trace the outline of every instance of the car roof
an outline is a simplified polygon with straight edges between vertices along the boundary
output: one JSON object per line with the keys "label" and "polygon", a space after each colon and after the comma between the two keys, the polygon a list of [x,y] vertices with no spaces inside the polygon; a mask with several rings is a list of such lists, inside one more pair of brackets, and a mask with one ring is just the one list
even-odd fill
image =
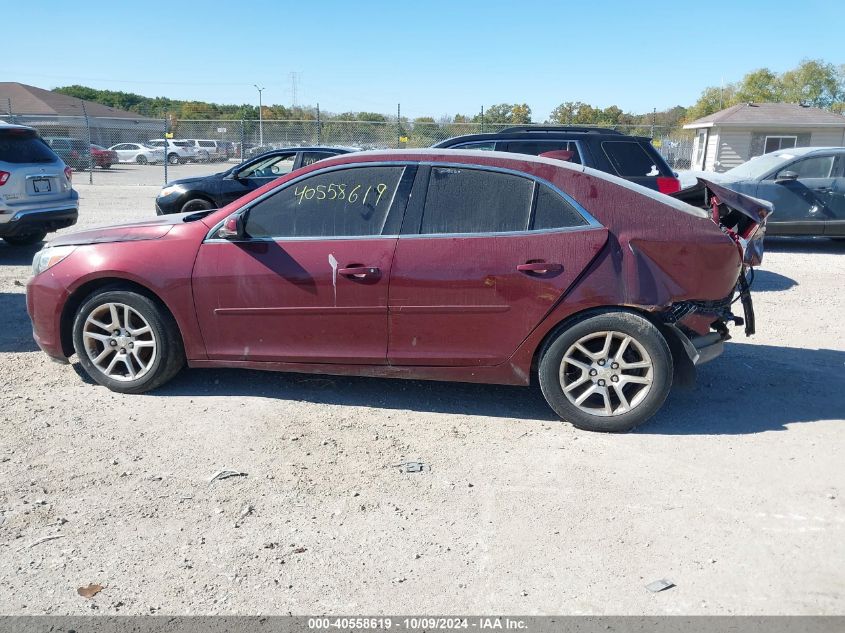
{"label": "car roof", "polygon": [[[552,166],[558,169],[578,172],[607,181],[650,198],[688,214],[703,218],[711,218],[710,213],[672,197],[618,176],[583,165],[541,156],[498,151],[428,148],[420,149],[398,149],[370,150],[332,157],[319,162],[326,166],[350,164],[382,160],[423,162],[463,163],[485,167],[497,167],[509,169],[535,177],[536,175],[520,167],[520,163]],[[476,161],[456,160],[461,157],[480,160]]]}
{"label": "car roof", "polygon": [[8,122],[0,121],[0,128],[5,129],[19,129],[23,130],[38,131],[32,127],[9,123]]}
{"label": "car roof", "polygon": [[604,140],[624,140],[651,141],[648,137],[629,135],[615,129],[589,126],[513,126],[497,132],[480,133],[455,136],[435,144],[433,147],[440,147],[446,143],[482,141],[493,140],[542,140],[602,138]]}
{"label": "car roof", "polygon": [[827,146],[822,147],[808,147],[786,148],[769,152],[769,154],[786,155],[797,157],[819,152],[840,151],[845,151],[845,147]]}

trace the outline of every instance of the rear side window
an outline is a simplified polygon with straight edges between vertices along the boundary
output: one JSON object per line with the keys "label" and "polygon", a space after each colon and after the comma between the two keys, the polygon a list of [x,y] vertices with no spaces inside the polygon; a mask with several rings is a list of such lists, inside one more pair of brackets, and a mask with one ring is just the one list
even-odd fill
{"label": "rear side window", "polygon": [[453,146],[453,149],[475,150],[486,151],[491,151],[495,150],[495,141],[483,141],[479,142],[472,142],[460,144]]}
{"label": "rear side window", "polygon": [[323,152],[303,152],[302,155],[301,166],[307,166],[312,164],[318,161],[329,157],[334,155],[334,154]]}
{"label": "rear side window", "polygon": [[306,178],[286,187],[252,207],[246,221],[245,230],[252,237],[319,237],[376,236],[381,234],[404,170],[402,166],[345,168]]}
{"label": "rear side window", "polygon": [[627,178],[636,177],[652,177],[661,175],[660,168],[656,161],[640,143],[631,141],[606,141],[601,144],[604,152],[619,176]]}
{"label": "rear side window", "polygon": [[0,161],[12,163],[51,163],[59,159],[50,148],[33,132],[26,130],[9,130],[0,132]]}
{"label": "rear side window", "polygon": [[504,232],[526,230],[531,206],[533,191],[533,181],[519,176],[482,170],[446,167],[433,167],[431,172],[420,232],[424,234]]}
{"label": "rear side window", "polygon": [[581,165],[581,158],[576,143],[571,141],[545,141],[541,142],[533,141],[513,141],[508,143],[508,152],[533,155],[541,155],[550,152],[556,153],[552,158],[563,160]]}
{"label": "rear side window", "polygon": [[540,184],[537,197],[532,228],[536,230],[561,228],[586,225],[586,221],[573,205],[547,186]]}

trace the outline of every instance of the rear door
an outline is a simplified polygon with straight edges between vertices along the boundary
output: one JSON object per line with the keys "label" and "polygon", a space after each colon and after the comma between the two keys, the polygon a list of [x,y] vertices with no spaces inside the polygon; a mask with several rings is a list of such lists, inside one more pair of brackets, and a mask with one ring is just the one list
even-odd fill
{"label": "rear door", "polygon": [[833,171],[833,187],[830,193],[830,215],[825,227],[825,235],[838,236],[845,236],[845,152],[840,152],[835,155],[835,161]]}
{"label": "rear door", "polygon": [[304,363],[385,364],[387,356],[387,315],[388,285],[399,226],[408,196],[408,183],[416,167],[400,165],[361,165],[315,172],[291,182],[250,204],[245,223],[247,238],[237,242],[210,237],[200,247],[193,274],[193,290],[198,319],[210,359]]}
{"label": "rear door", "polygon": [[606,229],[588,221],[572,202],[550,187],[524,176],[490,168],[434,165],[419,171],[396,250],[390,282],[389,362],[394,365],[489,366],[505,362],[560,298],[606,242]]}

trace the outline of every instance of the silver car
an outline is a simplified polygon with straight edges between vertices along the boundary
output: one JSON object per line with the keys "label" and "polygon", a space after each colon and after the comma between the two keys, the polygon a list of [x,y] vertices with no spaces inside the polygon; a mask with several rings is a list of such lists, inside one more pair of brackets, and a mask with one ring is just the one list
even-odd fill
{"label": "silver car", "polygon": [[16,245],[30,244],[43,240],[47,233],[75,224],[78,217],[78,195],[71,185],[72,170],[59,157],[38,135],[34,128],[0,123],[0,235],[6,242]]}

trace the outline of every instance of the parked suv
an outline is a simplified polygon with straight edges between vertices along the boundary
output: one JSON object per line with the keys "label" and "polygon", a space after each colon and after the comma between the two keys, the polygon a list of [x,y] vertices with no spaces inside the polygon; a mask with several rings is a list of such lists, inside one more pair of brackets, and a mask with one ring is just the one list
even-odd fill
{"label": "parked suv", "polygon": [[221,161],[227,159],[226,150],[222,141],[208,139],[186,139],[196,149],[201,162]]}
{"label": "parked suv", "polygon": [[0,236],[8,243],[18,245],[29,244],[41,241],[47,233],[75,224],[78,216],[78,194],[72,189],[71,182],[72,171],[52,149],[41,139],[33,128],[0,123]]}
{"label": "parked suv", "polygon": [[186,140],[158,139],[152,139],[147,142],[147,145],[157,148],[166,148],[166,159],[168,163],[174,165],[189,162],[196,162],[200,160],[200,154],[190,141]]}
{"label": "parked suv", "polygon": [[531,125],[510,127],[496,133],[465,135],[451,138],[434,145],[435,148],[490,150],[545,156],[574,163],[581,164],[615,175],[667,194],[680,190],[680,180],[646,137],[630,136],[618,131],[606,128],[579,126],[537,126]]}
{"label": "parked suv", "polygon": [[84,140],[67,137],[44,137],[43,139],[64,162],[65,164],[73,169],[82,170],[88,169],[91,164],[91,152],[88,143]]}

